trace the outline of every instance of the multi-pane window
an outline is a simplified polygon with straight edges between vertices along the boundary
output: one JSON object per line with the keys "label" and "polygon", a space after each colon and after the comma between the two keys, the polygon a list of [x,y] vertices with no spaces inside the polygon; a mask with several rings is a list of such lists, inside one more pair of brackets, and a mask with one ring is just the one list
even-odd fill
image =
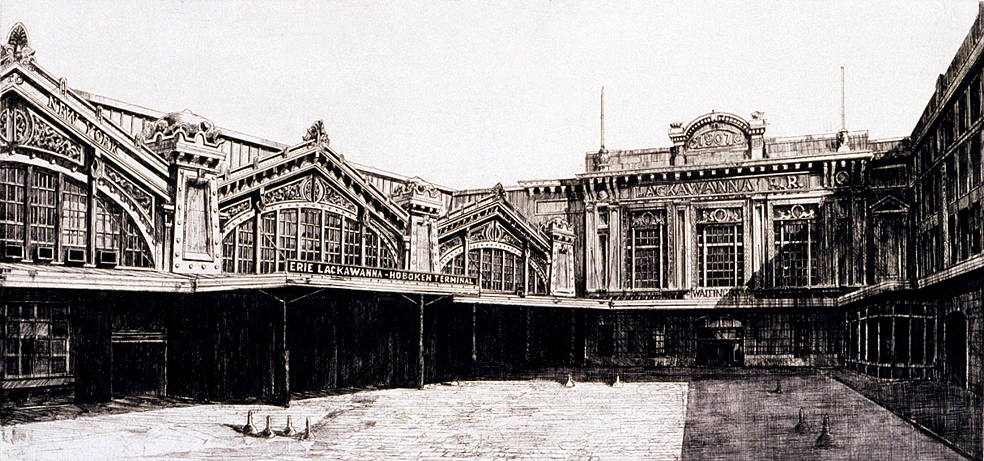
{"label": "multi-pane window", "polygon": [[742,212],[740,208],[699,209],[697,225],[698,281],[700,287],[731,287],[740,286],[744,281],[744,257]]}
{"label": "multi-pane window", "polygon": [[22,244],[24,240],[25,224],[24,207],[26,170],[15,167],[1,167],[0,172],[0,241]]}
{"label": "multi-pane window", "polygon": [[275,212],[269,212],[261,215],[260,221],[259,244],[259,251],[260,273],[274,273],[277,269],[276,263],[277,259],[276,235],[277,223]]}
{"label": "multi-pane window", "polygon": [[35,170],[32,175],[32,186],[30,200],[30,218],[31,240],[35,245],[51,247],[55,245],[55,236],[57,196],[56,189],[57,175]]}
{"label": "multi-pane window", "polygon": [[122,230],[122,243],[123,241],[121,265],[133,267],[152,267],[149,248],[141,233],[132,220],[127,217],[121,218]]}
{"label": "multi-pane window", "polygon": [[84,249],[87,244],[87,230],[88,226],[87,219],[87,193],[86,188],[72,180],[66,179],[62,189],[62,204],[61,208],[62,232],[62,246],[67,248]]}
{"label": "multi-pane window", "polygon": [[366,266],[375,267],[379,265],[379,239],[378,234],[374,231],[367,229],[365,236],[365,250]]}
{"label": "multi-pane window", "polygon": [[70,345],[69,336],[68,307],[61,305],[37,304],[8,304],[3,307],[5,322],[4,374],[8,378],[34,378],[64,376],[69,374],[69,351]]}
{"label": "multi-pane window", "polygon": [[297,257],[297,245],[298,213],[298,209],[286,209],[278,211],[278,219],[279,249],[282,257],[286,259],[293,259]]}
{"label": "multi-pane window", "polygon": [[806,287],[820,284],[818,268],[819,248],[817,236],[817,222],[815,205],[792,205],[774,206],[774,245],[775,249],[773,262],[774,272],[774,285],[780,287]]}
{"label": "multi-pane window", "polygon": [[365,239],[365,266],[391,268],[399,266],[392,244],[374,229],[366,228],[363,236],[364,227],[360,221],[325,210],[300,207],[267,212],[260,216],[258,230],[255,219],[245,222],[226,234],[224,241],[224,257],[233,259],[222,266],[226,272],[252,273],[257,270],[255,263],[259,262],[258,273],[271,273],[284,270],[284,262],[293,259],[334,264],[363,265],[363,239]]}
{"label": "multi-pane window", "polygon": [[96,214],[95,239],[96,250],[114,251],[119,248],[119,241],[121,210],[117,205],[100,197],[97,201]]}
{"label": "multi-pane window", "polygon": [[[89,232],[88,190],[85,185],[69,178],[63,178],[59,188],[59,174],[35,167],[30,169],[4,165],[0,170],[0,241],[18,245],[27,244],[29,249],[42,247],[53,248],[60,242],[65,249],[85,250],[88,246]],[[93,233],[95,244],[94,250],[120,252],[120,265],[136,267],[153,267],[151,254],[145,238],[132,218],[106,196],[97,195]],[[25,198],[29,185],[30,197]],[[62,255],[53,255],[57,261]],[[25,251],[25,256],[30,256],[29,252]],[[57,228],[60,221],[60,234]]]}
{"label": "multi-pane window", "polygon": [[631,275],[633,288],[660,288],[664,287],[665,271],[665,258],[666,244],[665,213],[661,211],[651,212],[650,211],[634,214],[632,218],[631,257]]}
{"label": "multi-pane window", "polygon": [[[525,275],[524,266],[524,257],[499,248],[478,248],[469,251],[470,275],[479,277],[479,282],[482,288],[495,291],[514,292],[523,286],[523,279]],[[443,270],[444,273],[459,274],[464,274],[464,260],[463,255],[459,255],[447,262]],[[480,267],[480,271],[476,271],[476,265]],[[535,272],[531,271],[531,279]]]}
{"label": "multi-pane window", "polygon": [[300,250],[299,259],[309,261],[320,261],[322,258],[321,252],[322,216],[322,210],[305,208],[301,210],[300,219]]}
{"label": "multi-pane window", "polygon": [[342,223],[343,219],[340,215],[329,213],[325,220],[326,262],[334,264],[342,264]]}
{"label": "multi-pane window", "polygon": [[255,224],[254,220],[248,220],[238,226],[236,232],[236,240],[237,272],[244,273],[253,273],[255,269],[253,254],[254,254],[254,246]]}
{"label": "multi-pane window", "polygon": [[223,271],[228,272],[235,272],[236,266],[235,262],[236,234],[235,232],[231,232],[224,237],[222,246],[223,252]]}
{"label": "multi-pane window", "polygon": [[125,266],[142,267],[149,267],[153,266],[149,249],[143,237],[130,217],[125,214],[119,206],[100,195],[96,201],[95,245],[97,250],[121,252],[120,264]]}
{"label": "multi-pane window", "polygon": [[464,251],[451,258],[451,260],[446,263],[442,269],[443,273],[451,275],[465,275],[465,256]]}

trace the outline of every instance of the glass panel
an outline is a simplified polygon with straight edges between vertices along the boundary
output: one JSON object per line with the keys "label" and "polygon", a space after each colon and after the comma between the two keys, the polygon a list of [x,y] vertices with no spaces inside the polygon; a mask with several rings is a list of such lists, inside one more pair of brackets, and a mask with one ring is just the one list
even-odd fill
{"label": "glass panel", "polygon": [[254,256],[254,246],[255,224],[254,219],[250,219],[242,223],[238,226],[236,231],[237,235],[236,248],[237,272],[242,273],[255,273]]}
{"label": "glass panel", "polygon": [[277,224],[275,212],[266,212],[261,217],[260,252],[260,273],[271,273],[276,271],[276,258],[277,254],[276,243],[276,234]]}
{"label": "glass panel", "polygon": [[73,180],[65,178],[65,184],[62,190],[62,246],[79,249],[85,249],[88,238],[88,212],[86,188]]}
{"label": "glass panel", "polygon": [[20,168],[2,167],[0,171],[0,241],[5,241],[22,244],[24,240],[25,224],[24,204],[26,171]]}
{"label": "glass panel", "polygon": [[306,208],[301,210],[300,233],[300,248],[299,259],[309,261],[321,261],[322,214],[321,210],[311,209]]}
{"label": "glass panel", "polygon": [[698,236],[698,276],[700,286],[709,287],[724,287],[737,286],[744,280],[743,245],[743,232],[741,224],[701,224],[697,226]]}
{"label": "glass panel", "polygon": [[57,176],[34,169],[32,176],[32,192],[30,200],[31,240],[37,246],[54,246],[55,242],[56,206],[56,190]]}
{"label": "glass panel", "polygon": [[327,262],[334,264],[342,264],[342,217],[336,214],[325,212],[325,236],[326,258]]}
{"label": "glass panel", "polygon": [[117,205],[102,197],[98,197],[97,202],[96,223],[95,230],[96,250],[103,250],[114,251],[119,249],[120,227],[121,210]]}
{"label": "glass panel", "polygon": [[278,216],[278,228],[279,240],[278,249],[283,259],[295,259],[297,255],[298,209],[287,209],[285,210],[280,210]]}

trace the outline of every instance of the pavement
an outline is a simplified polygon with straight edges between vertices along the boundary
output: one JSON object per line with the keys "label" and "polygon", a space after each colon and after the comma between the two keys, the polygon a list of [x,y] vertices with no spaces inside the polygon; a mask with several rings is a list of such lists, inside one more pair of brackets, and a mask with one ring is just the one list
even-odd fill
{"label": "pavement", "polygon": [[[208,460],[216,459],[473,460],[528,460],[831,459],[892,459],[963,460],[960,455],[839,382],[822,375],[782,376],[784,393],[773,394],[776,376],[751,376],[736,378],[695,378],[677,381],[627,382],[619,389],[602,382],[579,382],[573,389],[553,380],[467,381],[452,385],[427,385],[423,390],[405,389],[374,390],[297,400],[288,408],[256,404],[220,404],[181,406],[117,414],[97,413],[52,421],[6,424],[0,427],[0,460],[101,460],[129,459]],[[303,431],[306,419],[310,418],[310,439],[280,436],[264,438],[241,434],[248,410],[254,411],[254,425],[262,431],[269,416],[272,430],[283,430],[289,414],[296,429]],[[830,414],[834,448],[814,448],[821,412]],[[811,432],[801,435],[792,431],[798,407],[804,408],[814,426]]]}

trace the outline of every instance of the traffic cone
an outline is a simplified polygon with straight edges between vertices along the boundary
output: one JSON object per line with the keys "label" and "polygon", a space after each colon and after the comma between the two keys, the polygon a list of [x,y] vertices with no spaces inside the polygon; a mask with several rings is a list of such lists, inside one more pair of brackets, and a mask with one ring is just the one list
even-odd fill
{"label": "traffic cone", "polygon": [[247,420],[246,424],[242,428],[242,432],[247,435],[254,435],[256,432],[256,428],[253,424],[253,411],[249,409],[247,416]]}
{"label": "traffic cone", "polygon": [[822,417],[822,426],[821,433],[816,440],[815,445],[816,448],[832,448],[835,444],[834,439],[830,431],[829,417],[826,413]]}
{"label": "traffic cone", "polygon": [[271,428],[271,417],[267,415],[266,420],[266,426],[264,430],[259,434],[260,436],[269,438],[274,436],[274,434]]}
{"label": "traffic cone", "polygon": [[572,378],[572,374],[570,373],[568,373],[568,379],[564,387],[571,388],[575,387],[575,384]]}
{"label": "traffic cone", "polygon": [[798,422],[794,427],[794,431],[799,434],[805,434],[810,432],[811,428],[808,423],[805,422],[803,409],[801,408],[799,411],[799,418]]}
{"label": "traffic cone", "polygon": [[620,376],[617,372],[616,377],[616,379],[612,385],[613,388],[622,388],[624,383],[620,380]]}
{"label": "traffic cone", "polygon": [[296,435],[296,431],[292,425],[291,415],[287,415],[287,422],[286,426],[282,432],[281,431],[281,435],[286,436],[292,436]]}

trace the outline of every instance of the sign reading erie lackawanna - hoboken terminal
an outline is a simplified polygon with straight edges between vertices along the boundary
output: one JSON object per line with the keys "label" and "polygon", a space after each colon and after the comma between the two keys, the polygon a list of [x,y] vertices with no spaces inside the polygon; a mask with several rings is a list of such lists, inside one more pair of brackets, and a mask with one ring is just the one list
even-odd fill
{"label": "sign reading erie lackawanna - hoboken terminal", "polygon": [[309,274],[379,279],[408,281],[430,283],[438,283],[472,285],[477,285],[477,278],[473,277],[424,272],[415,272],[392,269],[354,266],[340,265],[318,262],[286,260],[286,272]]}

